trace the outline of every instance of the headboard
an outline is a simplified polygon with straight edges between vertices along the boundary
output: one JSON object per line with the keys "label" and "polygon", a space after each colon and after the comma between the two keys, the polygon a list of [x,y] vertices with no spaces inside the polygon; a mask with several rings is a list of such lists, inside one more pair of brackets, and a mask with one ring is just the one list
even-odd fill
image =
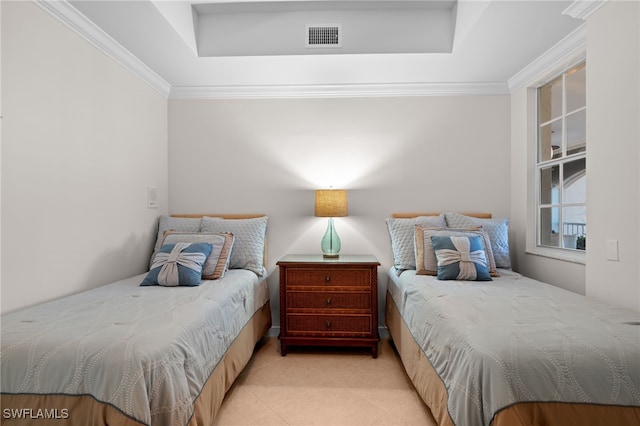
{"label": "headboard", "polygon": [[266,216],[263,214],[171,214],[172,217],[191,218],[199,218],[204,216],[211,217],[219,217],[225,219],[245,219],[256,218]]}
{"label": "headboard", "polygon": [[[398,213],[392,213],[392,218],[412,218],[422,216],[437,216],[441,214],[440,212],[427,212],[407,213],[402,212]],[[492,214],[490,213],[470,212],[472,213],[461,212],[460,214],[467,216],[483,219],[488,219],[492,218]]]}

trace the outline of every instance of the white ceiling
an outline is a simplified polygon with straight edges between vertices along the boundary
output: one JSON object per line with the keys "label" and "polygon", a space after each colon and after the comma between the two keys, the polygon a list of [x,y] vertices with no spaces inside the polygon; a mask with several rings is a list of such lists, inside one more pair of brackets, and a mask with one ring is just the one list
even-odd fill
{"label": "white ceiling", "polygon": [[[507,88],[507,81],[546,51],[584,23],[563,13],[573,1],[470,0],[458,1],[411,0],[407,1],[365,0],[338,1],[298,0],[271,1],[263,0],[153,1],[149,0],[81,1],[69,3],[170,85],[172,92],[209,88],[233,88],[237,91],[258,87],[272,93],[296,86],[337,88],[352,86],[444,84],[472,85],[481,84]],[[304,25],[319,23],[341,24],[345,42],[341,50],[305,51],[296,45],[303,42]],[[439,37],[440,45],[449,43],[444,52],[430,53],[428,45]],[[384,45],[383,38],[392,46],[411,46],[411,51],[399,53]],[[432,42],[416,44],[416,39],[430,38]]]}

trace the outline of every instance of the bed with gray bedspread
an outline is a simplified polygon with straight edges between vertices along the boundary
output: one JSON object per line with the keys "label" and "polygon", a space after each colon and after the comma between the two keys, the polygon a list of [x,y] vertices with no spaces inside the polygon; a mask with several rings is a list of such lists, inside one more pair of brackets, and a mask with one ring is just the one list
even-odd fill
{"label": "bed with gray bedspread", "polygon": [[[2,395],[89,395],[100,403],[115,407],[136,424],[155,425],[185,425],[192,421],[193,405],[212,372],[248,321],[269,301],[267,283],[250,270],[228,270],[222,279],[202,282],[198,287],[140,287],[144,274],[88,291],[2,316],[1,353]],[[73,412],[64,414],[74,421]]]}
{"label": "bed with gray bedspread", "polygon": [[631,407],[631,418],[640,420],[640,316],[634,312],[609,306],[550,285],[538,282],[507,270],[500,270],[501,276],[490,282],[439,281],[433,276],[417,275],[415,270],[404,271],[399,277],[393,267],[390,272],[389,293],[409,331],[446,388],[447,412],[454,425],[489,425],[500,411],[519,403],[558,402],[574,406]]}

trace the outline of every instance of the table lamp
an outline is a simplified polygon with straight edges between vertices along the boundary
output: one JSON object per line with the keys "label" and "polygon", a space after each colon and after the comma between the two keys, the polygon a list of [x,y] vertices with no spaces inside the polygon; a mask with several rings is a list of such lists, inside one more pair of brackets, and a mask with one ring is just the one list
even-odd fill
{"label": "table lamp", "polygon": [[341,245],[337,232],[335,231],[333,217],[344,217],[348,215],[347,198],[347,190],[340,190],[328,189],[326,190],[317,190],[315,194],[315,217],[329,217],[328,226],[321,242],[321,247],[324,258],[338,258]]}

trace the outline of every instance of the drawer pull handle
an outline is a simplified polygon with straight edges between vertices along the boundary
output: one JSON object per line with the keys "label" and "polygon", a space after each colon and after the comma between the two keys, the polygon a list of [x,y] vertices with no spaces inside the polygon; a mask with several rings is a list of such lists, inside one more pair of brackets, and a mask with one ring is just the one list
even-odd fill
{"label": "drawer pull handle", "polygon": [[327,298],[326,304],[329,305],[331,305],[332,301],[331,302],[331,298]]}
{"label": "drawer pull handle", "polygon": [[329,282],[331,278],[330,275],[328,275],[325,277],[325,281],[328,282]]}
{"label": "drawer pull handle", "polygon": [[331,321],[327,321],[326,324],[327,329],[331,327]]}

